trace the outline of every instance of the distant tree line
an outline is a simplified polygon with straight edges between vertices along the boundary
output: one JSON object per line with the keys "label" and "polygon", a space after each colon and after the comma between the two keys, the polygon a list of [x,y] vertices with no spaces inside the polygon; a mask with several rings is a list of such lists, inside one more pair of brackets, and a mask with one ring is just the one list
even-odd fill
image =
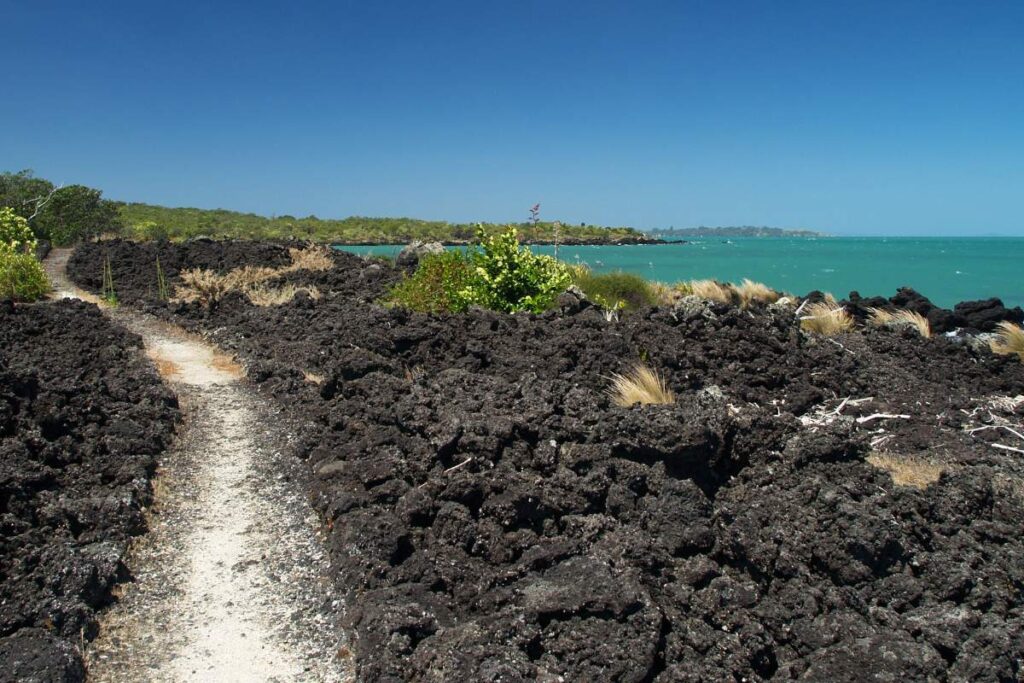
{"label": "distant tree line", "polygon": [[31,170],[24,170],[16,173],[8,172],[0,173],[0,207],[8,207],[16,214],[27,220],[29,225],[37,239],[48,240],[57,245],[66,245],[90,239],[106,233],[120,233],[124,227],[118,209],[118,203],[102,199],[102,191],[82,185],[55,186],[52,182],[35,176]]}

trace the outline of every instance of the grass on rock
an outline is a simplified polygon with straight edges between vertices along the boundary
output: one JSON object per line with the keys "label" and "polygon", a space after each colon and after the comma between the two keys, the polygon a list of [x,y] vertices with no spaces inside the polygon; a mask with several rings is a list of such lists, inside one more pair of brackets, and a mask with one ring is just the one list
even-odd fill
{"label": "grass on rock", "polygon": [[642,364],[638,363],[625,373],[615,373],[611,376],[612,384],[608,391],[609,396],[614,404],[623,407],[628,407],[638,403],[643,404],[675,404],[675,396],[658,372]]}

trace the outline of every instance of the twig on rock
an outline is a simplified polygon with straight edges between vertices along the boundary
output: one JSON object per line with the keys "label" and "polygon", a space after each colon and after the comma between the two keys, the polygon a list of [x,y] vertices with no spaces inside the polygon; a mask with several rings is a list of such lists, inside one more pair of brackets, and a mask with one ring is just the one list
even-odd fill
{"label": "twig on rock", "polygon": [[1024,435],[1006,425],[989,425],[965,430],[970,434],[981,431],[991,429],[1004,429],[1021,439],[1024,440]]}
{"label": "twig on rock", "polygon": [[460,468],[466,465],[471,462],[473,458],[471,457],[458,464],[448,468],[441,473],[443,474],[447,474]]}
{"label": "twig on rock", "polygon": [[1024,454],[1024,449],[1017,448],[1001,444],[991,444],[992,447],[1013,452],[1017,453]]}
{"label": "twig on rock", "polygon": [[855,418],[858,424],[863,424],[876,419],[910,419],[911,415],[901,414],[894,414],[876,413],[868,416]]}

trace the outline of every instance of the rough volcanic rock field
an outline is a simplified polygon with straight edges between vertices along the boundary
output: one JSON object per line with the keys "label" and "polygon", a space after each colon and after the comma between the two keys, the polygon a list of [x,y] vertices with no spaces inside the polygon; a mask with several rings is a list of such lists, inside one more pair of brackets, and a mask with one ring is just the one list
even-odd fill
{"label": "rough volcanic rock field", "polygon": [[[540,316],[472,312],[460,317],[433,317],[382,308],[373,302],[401,275],[388,266],[337,253],[331,272],[287,275],[294,282],[315,283],[325,296],[262,309],[233,294],[208,311],[197,304],[163,304],[146,295],[157,248],[172,283],[178,268],[206,264],[279,265],[287,256],[283,246],[203,243],[162,247],[115,242],[81,248],[70,265],[70,276],[93,289],[107,255],[122,299],[206,334],[247,361],[251,378],[310,423],[300,454],[315,474],[313,496],[328,528],[338,589],[344,596],[360,680],[500,681],[919,680],[1015,681],[1024,675],[1024,454],[994,446],[1024,447],[1017,435],[1024,418],[1024,365],[961,339],[919,337],[909,331],[869,329],[826,339],[801,333],[790,310],[747,311],[699,303],[644,311],[613,322],[569,295],[560,310]],[[659,369],[677,395],[676,405],[615,407],[605,393],[610,376],[640,359]]]}
{"label": "rough volcanic rock field", "polygon": [[169,441],[177,414],[177,402],[139,351],[140,338],[109,323],[94,305],[67,300],[14,308],[0,302],[0,580],[0,679],[26,681],[72,681],[84,678],[79,645],[96,633],[96,610],[109,602],[114,585],[128,577],[122,563],[130,537],[144,531],[143,507],[151,500],[150,481],[158,456]]}

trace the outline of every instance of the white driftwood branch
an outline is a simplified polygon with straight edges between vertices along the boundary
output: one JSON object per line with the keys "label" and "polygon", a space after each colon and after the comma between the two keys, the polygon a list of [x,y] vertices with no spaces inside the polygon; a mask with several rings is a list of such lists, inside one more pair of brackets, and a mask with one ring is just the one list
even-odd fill
{"label": "white driftwood branch", "polygon": [[911,415],[901,414],[894,414],[876,413],[868,416],[856,418],[856,422],[859,424],[863,424],[878,419],[910,419]]}

